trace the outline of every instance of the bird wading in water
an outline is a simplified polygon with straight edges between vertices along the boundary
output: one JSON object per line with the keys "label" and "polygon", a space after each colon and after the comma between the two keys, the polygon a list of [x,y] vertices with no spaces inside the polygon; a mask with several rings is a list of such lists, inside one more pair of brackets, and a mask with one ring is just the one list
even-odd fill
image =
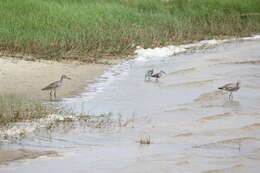
{"label": "bird wading in water", "polygon": [[156,79],[157,80],[163,76],[163,74],[167,74],[162,70],[158,73],[154,74],[151,75],[151,77]]}
{"label": "bird wading in water", "polygon": [[63,85],[63,81],[64,79],[68,79],[71,80],[71,78],[65,75],[62,75],[60,79],[60,80],[50,83],[49,85],[41,89],[42,91],[49,90],[50,92],[50,96],[52,96],[52,92],[56,98],[56,92],[57,88],[61,87]]}
{"label": "bird wading in water", "polygon": [[152,69],[148,70],[145,74],[145,79],[148,79],[148,81],[153,74],[154,70]]}
{"label": "bird wading in water", "polygon": [[233,97],[232,93],[238,91],[240,88],[240,82],[239,81],[235,83],[230,83],[220,87],[217,89],[223,90],[231,93],[229,95],[229,101],[231,98],[232,95],[232,99]]}

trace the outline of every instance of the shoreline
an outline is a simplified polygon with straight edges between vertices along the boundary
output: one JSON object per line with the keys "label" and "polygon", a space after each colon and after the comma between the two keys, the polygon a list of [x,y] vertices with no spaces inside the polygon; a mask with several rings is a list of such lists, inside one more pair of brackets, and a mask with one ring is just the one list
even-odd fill
{"label": "shoreline", "polygon": [[29,61],[8,57],[0,57],[0,79],[2,84],[0,86],[0,92],[6,94],[15,94],[23,96],[30,99],[45,100],[50,100],[49,92],[40,91],[41,89],[49,84],[54,81],[59,80],[62,74],[66,74],[68,76],[72,78],[72,80],[64,80],[63,86],[57,90],[57,99],[61,99],[67,97],[72,97],[77,95],[83,91],[81,90],[85,90],[88,84],[94,82],[97,77],[104,73],[104,72],[110,65],[98,64],[86,64],[66,62],[59,62],[42,60],[36,61]]}
{"label": "shoreline", "polygon": [[57,152],[53,151],[42,151],[28,150],[20,149],[18,150],[0,150],[0,165],[5,165],[15,161],[22,160],[34,159],[45,156],[46,157],[56,157],[60,155]]}
{"label": "shoreline", "polygon": [[[57,90],[57,100],[59,100],[68,97],[74,97],[87,90],[87,86],[95,81],[97,77],[103,74],[105,70],[109,68],[111,65],[97,64],[84,64],[76,62],[59,62],[43,60],[35,61],[24,60],[22,59],[10,57],[0,57],[0,81],[1,79],[0,92],[3,94],[14,94],[25,97],[32,100],[49,101],[50,99],[49,92],[44,92],[40,90],[50,83],[54,81],[59,80],[61,75],[65,74],[72,78],[72,80],[66,80],[61,88]],[[20,160],[35,159],[43,156],[46,157],[55,157],[59,155],[54,151],[45,151],[23,150],[0,150],[0,165],[5,165]]]}

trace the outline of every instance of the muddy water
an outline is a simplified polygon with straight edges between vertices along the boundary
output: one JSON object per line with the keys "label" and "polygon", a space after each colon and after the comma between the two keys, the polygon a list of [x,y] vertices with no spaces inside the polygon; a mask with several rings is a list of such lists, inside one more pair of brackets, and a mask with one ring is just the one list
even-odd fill
{"label": "muddy water", "polygon": [[[94,91],[84,94],[80,97],[67,99],[62,102],[61,106],[73,110],[78,113],[99,114],[110,113],[115,116],[120,115],[126,123],[122,127],[100,128],[84,128],[80,125],[64,126],[59,130],[54,131],[50,134],[46,133],[26,138],[18,142],[2,145],[3,149],[22,148],[29,149],[54,150],[62,153],[63,157],[47,160],[35,160],[29,164],[15,163],[0,169],[0,172],[17,172],[21,173],[46,172],[50,170],[54,172],[141,172],[152,172],[217,173],[232,172],[236,173],[253,172],[259,172],[260,166],[260,40],[255,40],[222,44],[210,49],[200,50],[180,55],[159,57],[152,54],[145,58],[127,62],[117,65],[105,74],[90,88]],[[233,100],[228,100],[228,95],[216,89],[219,85],[240,80],[242,87],[234,96]],[[152,67],[155,71],[164,70],[168,74],[158,81],[150,80],[144,80],[144,72]],[[142,145],[138,143],[141,137],[146,138],[150,137],[151,145]]]}

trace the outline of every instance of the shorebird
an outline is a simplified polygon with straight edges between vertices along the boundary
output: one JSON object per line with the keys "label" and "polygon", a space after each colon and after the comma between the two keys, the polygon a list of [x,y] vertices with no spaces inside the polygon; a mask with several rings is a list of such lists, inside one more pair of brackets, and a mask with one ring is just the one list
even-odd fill
{"label": "shorebird", "polygon": [[238,91],[240,88],[240,82],[239,81],[235,83],[230,83],[218,88],[219,89],[229,92],[230,92],[229,97],[229,101],[232,95],[232,97],[233,97],[232,93]]}
{"label": "shorebird", "polygon": [[162,69],[159,73],[153,74],[152,73],[151,77],[156,78],[157,81],[160,77],[162,77],[163,74],[166,74]]}
{"label": "shorebird", "polygon": [[149,80],[152,75],[154,71],[153,69],[149,70],[145,73],[145,79],[147,79],[148,78]]}
{"label": "shorebird", "polygon": [[54,92],[54,96],[56,97],[56,89],[62,86],[63,82],[63,79],[67,79],[71,80],[71,78],[65,75],[62,75],[60,79],[60,80],[53,82],[47,86],[41,89],[42,91],[46,90],[50,90],[50,96],[52,96],[52,92]]}

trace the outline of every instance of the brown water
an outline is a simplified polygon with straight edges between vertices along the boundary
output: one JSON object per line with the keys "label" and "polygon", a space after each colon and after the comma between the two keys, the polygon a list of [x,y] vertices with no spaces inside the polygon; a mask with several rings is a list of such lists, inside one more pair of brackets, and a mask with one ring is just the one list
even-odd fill
{"label": "brown water", "polygon": [[[72,109],[78,113],[86,113],[93,114],[112,113],[115,117],[120,114],[125,124],[120,126],[114,126],[106,128],[85,128],[78,124],[69,126],[65,125],[52,133],[50,138],[45,132],[40,135],[29,137],[17,142],[1,145],[3,149],[22,148],[30,149],[53,150],[60,152],[64,156],[48,160],[35,160],[29,164],[19,163],[14,163],[0,169],[0,172],[41,173],[49,171],[54,172],[133,172],[194,173],[232,173],[259,172],[260,166],[260,40],[221,44],[214,48],[179,55],[160,58],[151,58],[146,61],[131,61],[115,66],[111,71],[92,86],[93,91],[78,98],[65,99],[61,106]],[[233,100],[228,100],[228,95],[216,89],[227,82],[235,82],[241,80],[241,89],[234,96]],[[153,67],[157,71],[163,69],[168,74],[157,82],[152,80],[144,81],[144,72]],[[142,145],[138,143],[141,137],[146,138],[150,137],[151,145]]]}

